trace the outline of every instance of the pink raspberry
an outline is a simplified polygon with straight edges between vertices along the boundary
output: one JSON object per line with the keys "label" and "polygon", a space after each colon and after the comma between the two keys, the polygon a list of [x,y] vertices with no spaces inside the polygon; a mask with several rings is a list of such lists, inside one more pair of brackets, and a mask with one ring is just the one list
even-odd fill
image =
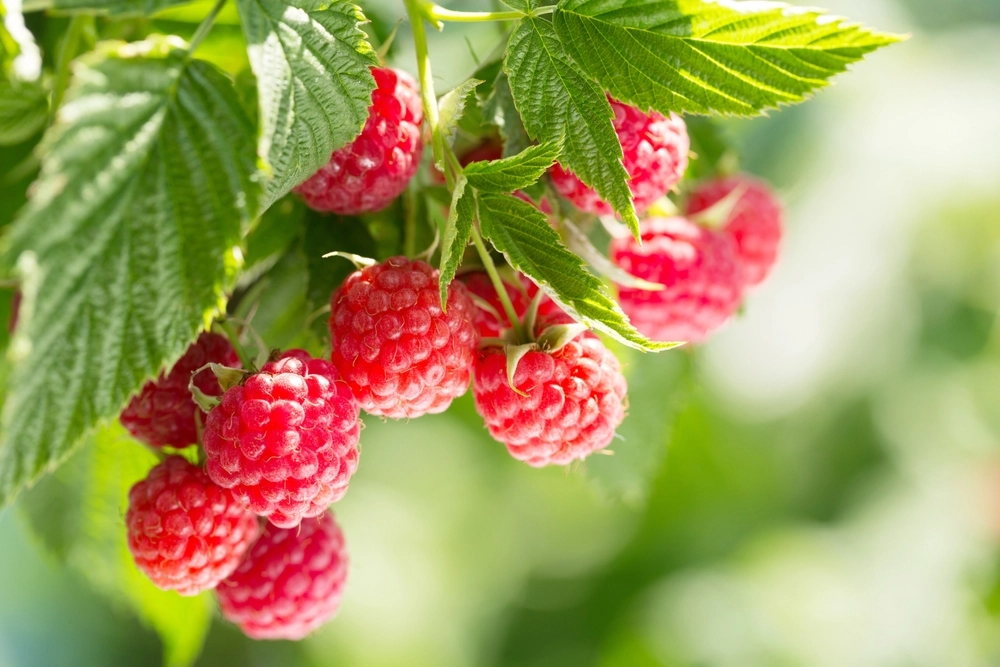
{"label": "pink raspberry", "polygon": [[512,456],[537,468],[551,464],[563,465],[585,457],[609,444],[625,414],[624,403],[627,385],[616,358],[593,334],[583,333],[555,352],[531,351],[520,359],[514,377],[515,392],[508,383],[506,354],[503,348],[494,346],[480,351],[475,368],[474,395],[477,410],[483,417],[491,435],[506,446]]}
{"label": "pink raspberry", "polygon": [[666,286],[663,291],[648,291],[621,287],[619,294],[620,304],[636,328],[646,336],[656,340],[699,342],[729,319],[739,307],[743,288],[740,268],[731,239],[679,217],[667,218],[652,218],[642,221],[640,227],[642,243],[641,248],[631,236],[612,240],[610,256],[615,263],[631,275]]}
{"label": "pink raspberry", "polygon": [[[669,118],[653,110],[648,114],[636,108],[609,98],[614,114],[613,125],[624,152],[623,163],[630,178],[630,186],[636,210],[641,213],[655,201],[665,195],[683,176],[687,168],[690,142],[683,119],[673,113]],[[608,215],[614,212],[611,206],[574,174],[557,163],[550,171],[554,188],[580,210],[598,215]]]}
{"label": "pink raspberry", "polygon": [[[207,332],[201,334],[167,374],[161,373],[157,379],[146,383],[138,395],[133,398],[120,416],[120,420],[133,436],[149,445],[157,447],[164,446],[183,447],[197,443],[196,413],[199,409],[193,400],[188,386],[193,373],[207,364],[212,363],[238,368],[241,364],[229,341],[223,336]],[[198,374],[194,384],[209,397],[221,396],[222,391],[214,375],[207,369]]]}
{"label": "pink raspberry", "polygon": [[393,418],[412,418],[444,411],[454,399],[466,392],[479,337],[473,324],[474,309],[463,285],[457,282],[450,285],[446,313],[441,310],[438,288],[438,271],[423,261],[395,257],[351,274],[333,295],[330,322],[333,362],[366,412]]}
{"label": "pink raspberry", "polygon": [[356,215],[383,209],[403,192],[419,167],[422,150],[421,126],[423,115],[419,90],[415,81],[405,72],[389,68],[373,67],[372,72],[376,83],[367,121],[359,136],[350,144],[334,152],[329,163],[295,189],[311,209],[345,215]]}
{"label": "pink raspberry", "polygon": [[224,394],[221,403],[212,409],[206,420],[204,438],[208,474],[215,483],[230,490],[255,513],[266,517],[277,527],[292,528],[304,518],[317,516],[346,493],[349,479],[357,469],[360,422],[357,402],[330,362],[312,358],[303,350],[290,350]]}
{"label": "pink raspberry", "polygon": [[[505,330],[510,329],[510,323],[494,287],[487,273],[483,271],[473,271],[465,274],[460,278],[470,293],[479,299],[480,303],[475,303],[473,321],[482,338],[495,338],[501,336]],[[538,287],[524,275],[518,275],[521,287],[516,286],[508,282],[504,282],[507,293],[516,314],[523,317],[527,310],[531,300],[538,291]],[[536,329],[553,324],[564,324],[574,321],[558,305],[547,296],[543,296],[539,304]],[[481,303],[490,308],[481,307]]]}
{"label": "pink raspberry", "polygon": [[267,526],[238,569],[217,587],[216,592],[223,616],[253,639],[277,639],[300,640],[334,616],[338,608],[347,577],[348,559],[344,537],[328,511],[318,518],[304,520],[297,528],[287,529]]}
{"label": "pink raspberry", "polygon": [[738,258],[742,264],[746,286],[757,286],[767,277],[776,260],[782,236],[783,214],[781,205],[777,198],[764,183],[745,175],[740,175],[704,183],[693,192],[687,204],[687,213],[692,216],[709,208],[723,199],[738,187],[744,190],[728,215],[723,231],[734,240]]}
{"label": "pink raspberry", "polygon": [[236,570],[244,554],[257,538],[259,531],[258,518],[238,501],[231,492],[214,484],[204,471],[178,456],[171,456],[153,468],[145,479],[135,484],[129,492],[129,506],[125,516],[128,538],[128,547],[138,567],[160,589],[175,589],[182,595],[192,595],[213,587]]}

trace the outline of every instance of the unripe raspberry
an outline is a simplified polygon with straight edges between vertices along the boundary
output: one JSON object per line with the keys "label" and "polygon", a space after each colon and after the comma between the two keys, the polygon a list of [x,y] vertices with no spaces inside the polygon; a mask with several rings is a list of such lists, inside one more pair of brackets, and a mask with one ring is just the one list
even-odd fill
{"label": "unripe raspberry", "polygon": [[343,534],[328,511],[318,518],[304,520],[298,527],[287,529],[268,526],[237,570],[217,587],[216,593],[223,616],[253,639],[276,639],[299,640],[333,617],[338,608],[347,577],[348,558]]}
{"label": "unripe raspberry", "polygon": [[258,518],[235,498],[231,492],[214,484],[204,471],[178,456],[171,456],[153,468],[145,479],[135,484],[129,492],[129,505],[125,518],[129,548],[138,567],[161,589],[173,589],[182,595],[192,595],[215,586],[237,568],[244,554],[259,534]]}
{"label": "unripe raspberry", "polygon": [[[229,341],[223,336],[207,332],[201,334],[167,374],[161,373],[157,379],[146,383],[138,395],[133,398],[120,416],[120,421],[134,437],[149,445],[157,447],[163,446],[184,447],[197,443],[196,413],[198,408],[191,396],[189,384],[193,373],[210,363],[238,368],[241,364]],[[208,396],[215,397],[222,395],[222,391],[215,376],[205,369],[195,379],[195,386]]]}
{"label": "unripe raspberry", "polygon": [[634,326],[646,336],[655,340],[700,342],[712,331],[724,324],[738,309],[742,294],[741,271],[731,239],[680,217],[667,218],[652,218],[642,221],[640,227],[642,243],[641,248],[631,236],[612,240],[610,256],[615,263],[633,276],[664,285],[663,291],[648,291],[622,287],[619,293],[620,304]]}
{"label": "unripe raspberry", "polygon": [[346,493],[349,479],[358,466],[358,443],[360,432],[359,408],[348,386],[341,380],[332,364],[324,359],[313,359],[303,350],[290,350],[246,379],[243,384],[230,388],[207,416],[203,438],[209,476],[216,483],[230,490],[253,511],[280,527],[294,527],[305,517],[318,516]]}
{"label": "unripe raspberry", "polygon": [[423,261],[395,257],[351,274],[333,295],[330,322],[333,362],[364,410],[371,414],[395,418],[412,418],[444,411],[454,399],[467,391],[475,351],[479,338],[473,323],[473,306],[462,284],[457,282],[450,285],[446,312],[442,312],[438,287],[438,271]]}
{"label": "unripe raspberry", "polygon": [[[623,150],[623,164],[631,180],[629,184],[637,211],[642,212],[658,199],[664,196],[682,177],[687,168],[690,142],[684,120],[674,113],[668,118],[655,111],[647,112],[609,98],[614,114],[613,125]],[[554,188],[580,210],[598,215],[614,214],[613,208],[599,194],[557,163],[550,171]]]}
{"label": "unripe raspberry", "polygon": [[421,126],[423,115],[419,90],[415,81],[405,72],[390,68],[372,67],[376,84],[367,121],[359,136],[350,144],[334,152],[329,163],[295,189],[311,209],[345,215],[355,215],[379,210],[387,206],[404,191],[419,167],[422,150]]}
{"label": "unripe raspberry", "polygon": [[513,380],[516,393],[508,383],[507,356],[503,347],[490,347],[480,351],[475,369],[474,390],[475,404],[493,437],[504,444],[513,457],[535,467],[552,464],[563,465],[585,457],[609,444],[624,417],[624,403],[627,385],[616,357],[591,333],[583,333],[555,352],[530,351],[520,359]]}
{"label": "unripe raspberry", "polygon": [[777,198],[764,183],[745,175],[739,175],[706,183],[698,187],[692,194],[687,205],[687,214],[692,215],[702,212],[721,201],[737,188],[741,188],[744,192],[734,204],[725,221],[723,232],[732,238],[736,246],[737,256],[742,265],[744,280],[748,287],[758,285],[767,277],[776,260],[782,235],[782,207]]}

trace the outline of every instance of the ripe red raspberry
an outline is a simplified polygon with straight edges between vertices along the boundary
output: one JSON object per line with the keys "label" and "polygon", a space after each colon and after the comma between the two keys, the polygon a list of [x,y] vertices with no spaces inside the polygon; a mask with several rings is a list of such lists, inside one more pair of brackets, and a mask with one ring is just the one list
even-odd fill
{"label": "ripe red raspberry", "polygon": [[395,257],[351,274],[333,295],[330,322],[333,362],[366,412],[393,418],[411,418],[444,411],[454,399],[466,392],[479,336],[472,322],[475,311],[463,285],[457,282],[450,285],[446,313],[441,310],[438,288],[438,271],[423,261]]}
{"label": "ripe red raspberry", "polygon": [[[682,177],[687,168],[690,142],[684,121],[676,114],[666,117],[655,111],[648,113],[609,98],[614,114],[613,124],[624,153],[623,164],[631,180],[629,184],[637,211],[641,212],[667,193]],[[611,206],[574,174],[557,163],[550,171],[554,188],[580,210],[599,215],[608,215],[614,212]]]}
{"label": "ripe red raspberry", "polygon": [[722,200],[738,187],[743,189],[743,193],[735,203],[726,220],[723,232],[734,240],[738,257],[743,267],[744,280],[749,287],[760,284],[768,275],[776,260],[782,235],[782,207],[777,198],[764,183],[745,175],[739,175],[709,182],[697,188],[692,194],[687,205],[687,214],[693,215],[705,210]]}
{"label": "ripe red raspberry", "polygon": [[258,518],[235,498],[231,492],[214,484],[204,471],[178,456],[171,456],[153,468],[145,479],[135,484],[129,492],[129,506],[125,517],[129,548],[138,567],[160,589],[175,589],[182,595],[194,595],[203,590],[211,588],[235,571],[246,551],[259,536]]}
{"label": "ripe red raspberry", "polygon": [[347,576],[348,558],[344,538],[332,515],[328,512],[317,518],[304,520],[297,528],[285,529],[267,526],[238,569],[217,587],[216,592],[223,616],[240,627],[245,634],[254,639],[277,639],[300,640],[332,617],[338,609]]}
{"label": "ripe red raspberry", "polygon": [[346,493],[349,478],[357,469],[360,422],[357,402],[330,362],[312,358],[303,350],[290,350],[224,394],[221,403],[212,409],[206,420],[203,440],[207,459],[207,472],[214,482],[230,490],[254,512],[267,517],[276,526],[289,528],[297,525],[305,517],[317,516]]}
{"label": "ripe red raspberry", "polygon": [[419,90],[415,81],[406,72],[388,68],[372,67],[376,84],[367,121],[359,136],[350,144],[334,152],[329,163],[295,189],[311,209],[345,215],[355,215],[382,209],[403,192],[419,167],[422,150],[421,126],[423,115]]}
{"label": "ripe red raspberry", "polygon": [[615,263],[633,276],[665,285],[665,290],[655,292],[621,287],[619,294],[620,304],[636,328],[645,335],[655,340],[700,342],[712,331],[724,324],[739,307],[742,294],[741,271],[731,239],[679,217],[667,218],[652,218],[642,221],[640,228],[643,245],[639,246],[631,236],[613,240],[610,255]]}
{"label": "ripe red raspberry", "polygon": [[[157,379],[146,383],[138,395],[133,398],[120,416],[120,421],[134,437],[152,446],[165,446],[184,447],[198,442],[195,416],[198,409],[189,390],[189,382],[193,373],[208,363],[214,363],[237,368],[241,365],[238,356],[227,339],[219,335],[205,332],[201,334],[167,374],[161,373]],[[217,380],[209,370],[200,372],[195,381],[195,385],[208,396],[220,396],[222,392]]]}
{"label": "ripe red raspberry", "polygon": [[514,385],[520,393],[515,392],[508,383],[506,354],[502,347],[489,347],[480,351],[476,364],[474,384],[475,403],[492,436],[505,444],[513,457],[535,467],[553,464],[564,465],[607,446],[614,439],[615,430],[624,418],[624,401],[627,385],[616,357],[591,333],[583,333],[555,352],[531,351],[520,359],[514,377]]}
{"label": "ripe red raspberry", "polygon": [[[510,322],[507,316],[488,274],[482,271],[475,271],[461,275],[461,280],[471,294],[479,298],[486,308],[474,302],[473,322],[482,338],[495,338],[501,336],[506,329],[510,328]],[[523,317],[532,299],[538,291],[538,287],[524,275],[519,275],[520,287],[504,281],[505,288],[516,314]],[[568,323],[574,321],[558,305],[547,296],[542,296],[536,317],[537,329],[548,325]]]}

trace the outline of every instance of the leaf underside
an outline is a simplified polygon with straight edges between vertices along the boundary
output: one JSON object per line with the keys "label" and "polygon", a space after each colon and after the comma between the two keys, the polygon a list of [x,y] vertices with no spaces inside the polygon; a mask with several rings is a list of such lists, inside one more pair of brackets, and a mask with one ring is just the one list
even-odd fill
{"label": "leaf underside", "polygon": [[13,367],[0,430],[0,507],[20,489],[60,463],[89,430],[115,416],[143,383],[182,354],[211,316],[225,307],[224,288],[235,272],[234,248],[256,211],[258,189],[254,179],[253,131],[228,80],[210,65],[165,50],[163,41],[110,49],[81,62],[57,124],[45,138],[47,149],[34,197],[15,222],[3,260],[9,266],[19,258],[25,296],[18,330],[8,355]]}

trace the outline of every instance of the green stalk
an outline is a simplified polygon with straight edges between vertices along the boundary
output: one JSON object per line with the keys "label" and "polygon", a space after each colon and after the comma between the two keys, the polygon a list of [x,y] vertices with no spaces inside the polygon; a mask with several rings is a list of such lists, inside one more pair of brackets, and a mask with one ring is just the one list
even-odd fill
{"label": "green stalk", "polygon": [[70,64],[79,50],[79,44],[84,31],[94,21],[92,16],[81,14],[75,14],[72,18],[65,34],[59,45],[56,56],[55,79],[51,99],[49,123],[50,125],[54,122],[57,111],[61,105],[70,78]]}
{"label": "green stalk", "polygon": [[228,338],[238,357],[244,370],[252,370],[255,368],[253,362],[239,338],[238,334],[230,321],[226,319],[222,319],[217,321],[218,326]]}
{"label": "green stalk", "polygon": [[515,333],[519,342],[525,342],[529,340],[525,335],[524,329],[510,299],[505,286],[497,270],[490,254],[478,230],[473,226],[472,233],[472,239],[481,260],[497,293],[499,299]]}
{"label": "green stalk", "polygon": [[199,25],[189,42],[188,50],[188,54],[193,54],[210,32],[218,15],[228,0],[217,0],[211,11]]}

